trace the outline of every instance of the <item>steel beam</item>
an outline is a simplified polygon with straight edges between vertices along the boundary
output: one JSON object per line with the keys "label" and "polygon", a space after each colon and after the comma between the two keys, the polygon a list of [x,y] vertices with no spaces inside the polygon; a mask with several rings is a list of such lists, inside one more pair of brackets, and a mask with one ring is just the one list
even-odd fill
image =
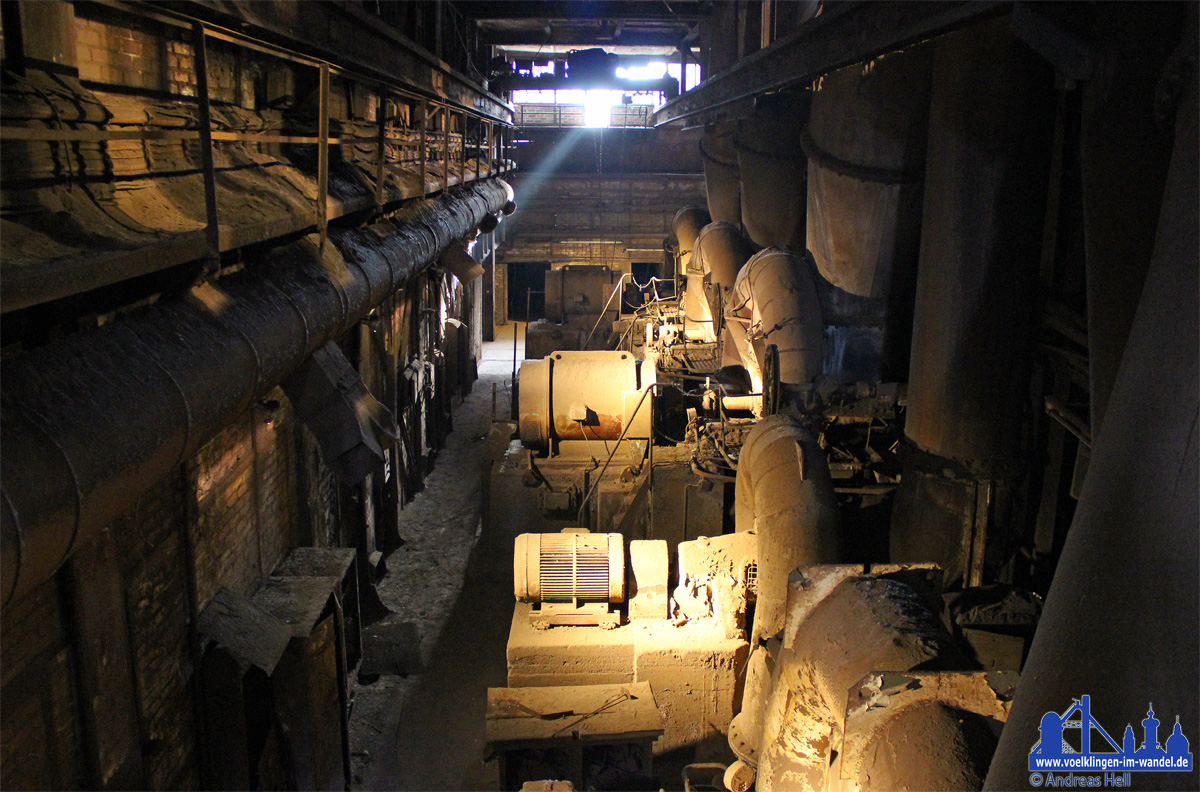
{"label": "steel beam", "polygon": [[654,116],[655,127],[689,118],[692,123],[702,123],[724,106],[748,100],[757,95],[806,82],[832,70],[883,54],[1011,10],[1012,3],[993,0],[918,3],[889,0],[885,2],[860,2],[828,5],[822,14],[802,26],[791,35],[746,58],[731,68],[706,80],[694,89],[665,105]]}

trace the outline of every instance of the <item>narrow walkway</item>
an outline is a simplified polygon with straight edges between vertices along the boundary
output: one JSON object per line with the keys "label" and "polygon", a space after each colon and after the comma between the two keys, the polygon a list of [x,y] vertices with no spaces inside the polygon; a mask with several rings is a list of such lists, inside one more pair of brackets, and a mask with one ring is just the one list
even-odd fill
{"label": "narrow walkway", "polygon": [[421,493],[400,513],[400,533],[405,543],[386,560],[387,572],[377,588],[385,606],[418,626],[424,672],[410,677],[383,677],[370,684],[357,684],[351,726],[356,789],[443,790],[498,789],[495,766],[483,764],[483,727],[487,688],[506,684],[505,648],[512,609],[511,547],[506,543],[479,542],[483,446],[491,423],[494,385],[496,418],[505,419],[510,411],[509,388],[513,365],[513,331],[518,327],[517,364],[524,357],[524,325],[511,323],[498,329],[496,341],[485,344],[478,378],[469,396],[454,410],[454,426]]}

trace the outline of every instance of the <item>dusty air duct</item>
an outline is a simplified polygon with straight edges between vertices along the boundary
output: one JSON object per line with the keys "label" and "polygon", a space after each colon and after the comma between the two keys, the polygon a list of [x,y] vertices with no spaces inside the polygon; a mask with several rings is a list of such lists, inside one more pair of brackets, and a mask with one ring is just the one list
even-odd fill
{"label": "dusty air duct", "polygon": [[800,140],[808,161],[807,242],[819,275],[829,283],[820,284],[831,350],[825,372],[846,382],[907,378],[917,260],[919,249],[933,45],[925,44],[826,74],[813,96],[811,119]]}
{"label": "dusty air duct", "polygon": [[806,162],[798,142],[808,116],[811,94],[802,92],[798,94],[782,93],[759,97],[753,115],[740,123],[736,141],[739,168],[742,224],[750,238],[760,247],[788,247],[802,254],[805,248]]}
{"label": "dusty air duct", "polygon": [[704,288],[703,273],[695,260],[694,251],[700,232],[710,221],[706,212],[697,206],[685,206],[675,214],[672,224],[677,254],[677,271],[686,277],[683,302],[685,335],[692,340],[710,342],[716,341],[714,324]]}
{"label": "dusty air duct", "polygon": [[737,149],[734,144],[735,126],[729,123],[707,127],[699,146],[704,169],[708,211],[714,222],[727,222],[740,227],[742,220],[741,214],[740,177]]}
{"label": "dusty air duct", "polygon": [[296,412],[313,433],[319,443],[323,459],[349,484],[360,483],[384,458],[383,449],[394,444],[400,434],[391,412],[374,398],[335,342],[331,340],[322,345],[291,375],[281,383]]}
{"label": "dusty air duct", "polygon": [[825,453],[797,418],[782,414],[768,417],[757,423],[745,442],[739,458],[735,488],[735,519],[737,532],[755,530],[758,538],[758,597],[754,625],[754,642],[774,636],[783,626],[788,573],[798,565],[839,562],[838,509]]}
{"label": "dusty air duct", "polygon": [[[48,579],[80,542],[130,508],[138,498],[266,392],[292,373],[317,347],[340,335],[439,255],[450,243],[470,233],[486,214],[499,211],[507,198],[504,187],[493,180],[405,207],[397,218],[365,228],[332,231],[323,251],[313,236],[274,250],[244,270],[146,308],[122,321],[54,341],[37,351],[3,363],[0,402],[0,494],[3,500],[0,581],[5,602]],[[133,421],[128,410],[135,403],[139,412]]]}
{"label": "dusty air duct", "polygon": [[761,391],[763,384],[763,363],[768,345],[775,345],[779,351],[780,382],[787,384],[806,384],[823,371],[824,349],[821,310],[815,285],[804,260],[790,250],[774,247],[756,253],[738,273],[730,300],[724,311],[729,341],[723,353],[723,364],[742,364],[749,372],[754,390]]}

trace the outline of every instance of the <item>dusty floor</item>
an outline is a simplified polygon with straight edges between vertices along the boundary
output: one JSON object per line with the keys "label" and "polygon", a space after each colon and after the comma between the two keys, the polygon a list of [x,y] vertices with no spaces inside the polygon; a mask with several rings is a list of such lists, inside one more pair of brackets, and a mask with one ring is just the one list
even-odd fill
{"label": "dusty floor", "polygon": [[[406,677],[384,676],[369,684],[354,681],[351,735],[355,789],[442,790],[478,790],[499,789],[495,763],[483,763],[483,726],[487,688],[506,684],[505,646],[512,611],[511,544],[480,541],[481,461],[483,446],[491,421],[493,382],[497,389],[496,412],[501,420],[509,414],[509,381],[512,373],[514,324],[498,328],[497,341],[485,345],[478,378],[470,394],[454,411],[454,429],[425,483],[426,487],[400,514],[400,532],[405,543],[386,560],[387,573],[377,588],[384,604],[404,620],[415,622],[420,632],[423,672]],[[517,357],[523,359],[523,328],[521,324]]]}

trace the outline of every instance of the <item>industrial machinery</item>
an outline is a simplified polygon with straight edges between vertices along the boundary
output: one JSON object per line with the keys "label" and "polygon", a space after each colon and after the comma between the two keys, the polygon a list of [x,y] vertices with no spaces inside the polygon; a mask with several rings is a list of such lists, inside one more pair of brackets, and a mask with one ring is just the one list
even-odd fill
{"label": "industrial machinery", "polygon": [[623,537],[619,534],[593,534],[584,529],[566,529],[558,534],[522,534],[516,538],[514,552],[514,590],[517,601],[533,604],[528,616],[536,627],[543,628],[553,625],[596,625],[613,629],[619,624],[620,616],[610,607],[625,600],[625,562]]}
{"label": "industrial machinery", "polygon": [[[988,611],[1003,610],[1010,624],[1036,622],[1036,609],[1021,595],[972,589],[943,597],[943,571],[935,564],[890,564],[888,530],[901,472],[906,390],[902,383],[847,380],[854,371],[882,371],[878,344],[841,344],[867,310],[824,280],[809,258],[783,246],[756,250],[740,229],[691,207],[678,212],[669,249],[684,283],[679,297],[651,299],[613,324],[616,351],[557,351],[522,365],[514,439],[491,478],[489,529],[516,536],[514,583],[517,601],[508,648],[510,686],[597,685],[619,680],[650,682],[665,719],[656,753],[690,746],[705,773],[718,758],[728,789],[867,789],[873,776],[912,786],[909,764],[880,766],[872,747],[896,730],[930,727],[956,748],[916,781],[918,787],[979,786],[991,736],[1006,716],[1026,638],[988,629]],[[847,624],[855,634],[855,652],[839,649]],[[878,702],[846,712],[847,694]],[[816,683],[796,669],[820,666]],[[917,672],[926,663],[953,671]],[[1009,674],[984,678],[980,667]],[[915,685],[897,690],[898,674]],[[709,692],[693,697],[695,681]],[[818,756],[804,746],[825,745]]]}

